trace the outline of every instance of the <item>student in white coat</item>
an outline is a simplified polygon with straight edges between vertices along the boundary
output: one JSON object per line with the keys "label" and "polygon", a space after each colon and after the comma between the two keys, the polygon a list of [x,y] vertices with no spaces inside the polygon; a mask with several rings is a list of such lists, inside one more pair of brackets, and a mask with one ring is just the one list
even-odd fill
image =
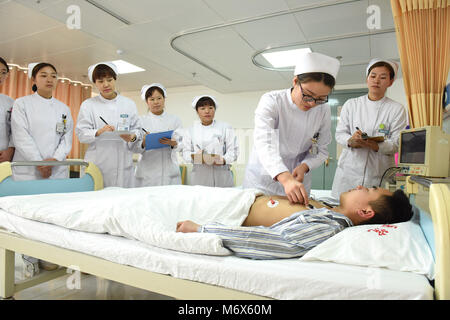
{"label": "student in white coat", "polygon": [[[385,96],[386,91],[393,83],[397,75],[398,67],[396,63],[388,60],[372,59],[366,69],[366,80],[369,91],[367,95],[347,100],[342,108],[339,121],[336,130],[336,141],[344,147],[338,162],[332,188],[332,196],[338,200],[340,194],[361,185],[366,187],[379,186],[383,173],[390,167],[394,166],[394,155],[398,150],[399,137],[400,131],[405,129],[407,125],[407,112],[403,105]],[[363,132],[370,136],[384,136],[384,142],[378,143],[374,141],[362,139]]]}
{"label": "student in white coat", "polygon": [[[12,98],[3,94],[0,94],[0,163],[7,161],[11,161],[13,157],[14,153],[14,148],[13,141],[11,137],[11,116],[12,108],[14,101]],[[0,85],[7,79],[9,71],[9,67],[4,59],[0,57]]]}
{"label": "student in white coat", "polygon": [[320,166],[328,157],[327,147],[331,140],[331,112],[327,102],[328,96],[335,85],[335,81],[340,65],[337,59],[318,53],[306,53],[299,56],[295,70],[292,88],[268,92],[262,96],[255,112],[254,145],[246,170],[243,184],[244,188],[256,188],[268,195],[279,195],[286,196],[291,203],[307,203],[311,185],[310,171]]}
{"label": "student in white coat", "polygon": [[153,186],[182,184],[181,176],[177,158],[177,154],[181,140],[181,132],[179,131],[182,127],[182,123],[178,116],[168,114],[165,110],[165,100],[167,96],[167,92],[163,85],[156,83],[148,85],[144,85],[141,90],[141,98],[147,103],[149,112],[146,115],[140,116],[141,123],[144,133],[155,133],[173,130],[172,139],[162,138],[159,143],[166,144],[168,147],[150,150],[145,150],[145,136],[140,144],[137,145],[135,152],[143,154],[142,155],[137,165],[135,174],[137,187]]}
{"label": "student in white coat", "polygon": [[[31,63],[28,68],[28,75],[34,83],[33,88],[34,94],[18,98],[14,104],[11,117],[11,129],[15,150],[13,161],[64,161],[71,150],[73,134],[73,121],[69,107],[52,96],[57,84],[57,72],[54,66],[48,63]],[[15,166],[13,170],[13,179],[17,180],[52,179],[69,178],[69,166]]]}
{"label": "student in white coat", "polygon": [[183,138],[183,157],[186,162],[193,163],[193,167],[190,181],[190,185],[201,185],[215,187],[234,187],[233,176],[230,167],[232,162],[236,161],[239,154],[239,148],[236,136],[232,127],[227,123],[215,120],[215,113],[218,107],[216,100],[213,96],[207,95],[198,96],[193,99],[192,106],[196,111],[200,119],[195,121],[192,127],[185,131]]}
{"label": "student in white coat", "polygon": [[[137,107],[132,100],[117,93],[115,88],[118,71],[116,66],[111,62],[101,62],[89,67],[88,72],[89,79],[94,83],[100,94],[84,101],[81,106],[75,131],[81,143],[89,144],[84,160],[93,162],[102,171],[104,187],[116,186],[121,187],[134,187],[134,170],[132,156],[132,150],[141,138],[141,126],[137,112]],[[127,131],[132,133],[116,136],[110,134],[115,131]]]}

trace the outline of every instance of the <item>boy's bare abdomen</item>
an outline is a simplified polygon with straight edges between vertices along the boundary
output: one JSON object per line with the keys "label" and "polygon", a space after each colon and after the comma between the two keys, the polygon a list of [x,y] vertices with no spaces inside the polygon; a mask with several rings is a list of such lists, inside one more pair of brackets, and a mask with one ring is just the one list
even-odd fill
{"label": "boy's bare abdomen", "polygon": [[[299,211],[304,211],[310,209],[303,205],[297,204],[290,204],[289,200],[285,197],[279,196],[258,196],[255,201],[251,208],[248,216],[242,225],[245,226],[270,226]],[[270,203],[270,199],[277,202],[277,206],[269,206],[268,203]],[[313,201],[309,202],[315,206],[313,207],[319,208],[323,206]]]}

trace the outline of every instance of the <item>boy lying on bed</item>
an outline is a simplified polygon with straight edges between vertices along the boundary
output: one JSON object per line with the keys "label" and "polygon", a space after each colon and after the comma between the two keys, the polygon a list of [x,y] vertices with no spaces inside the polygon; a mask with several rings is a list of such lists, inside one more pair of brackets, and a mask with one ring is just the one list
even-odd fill
{"label": "boy lying on bed", "polygon": [[311,209],[299,204],[290,204],[287,198],[262,196],[257,198],[251,208],[248,216],[241,227],[228,227],[220,224],[214,223],[201,226],[189,220],[177,223],[177,232],[197,232],[214,233],[221,237],[224,246],[240,257],[256,259],[268,259],[300,257],[315,246],[348,227],[364,224],[389,224],[403,222],[410,220],[412,216],[412,208],[406,195],[400,189],[393,193],[381,188],[367,188],[360,186],[340,195],[340,206],[333,208],[325,208]]}

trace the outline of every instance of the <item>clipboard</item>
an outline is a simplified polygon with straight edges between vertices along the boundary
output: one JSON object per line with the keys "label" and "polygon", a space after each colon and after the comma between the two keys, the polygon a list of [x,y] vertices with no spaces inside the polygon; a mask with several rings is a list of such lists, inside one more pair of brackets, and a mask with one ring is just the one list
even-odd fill
{"label": "clipboard", "polygon": [[146,142],[145,146],[145,150],[159,149],[161,148],[170,147],[170,145],[162,144],[158,141],[162,138],[166,138],[171,139],[173,132],[173,130],[169,130],[171,131],[167,131],[156,133],[151,133],[146,135],[145,142]]}
{"label": "clipboard", "polygon": [[107,131],[98,136],[98,139],[105,140],[121,140],[123,139],[119,136],[122,135],[130,135],[135,133],[131,131],[118,131],[114,130],[116,131]]}
{"label": "clipboard", "polygon": [[377,143],[384,142],[385,139],[384,136],[375,136],[371,137],[367,136],[366,138],[363,138],[363,140],[371,140],[377,142]]}

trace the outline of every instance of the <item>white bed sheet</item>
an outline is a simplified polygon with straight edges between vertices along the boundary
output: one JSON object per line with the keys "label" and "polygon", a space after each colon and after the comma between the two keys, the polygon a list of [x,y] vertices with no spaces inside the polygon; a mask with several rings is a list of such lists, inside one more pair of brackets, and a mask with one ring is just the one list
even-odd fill
{"label": "white bed sheet", "polygon": [[36,240],[99,257],[110,261],[180,278],[216,285],[277,299],[433,299],[433,289],[425,276],[407,272],[401,272],[378,268],[369,268],[325,262],[302,262],[297,259],[256,261],[229,256],[223,257],[184,253],[155,247],[138,241],[110,235],[82,232],[18,217],[0,210],[0,227],[30,239]]}

